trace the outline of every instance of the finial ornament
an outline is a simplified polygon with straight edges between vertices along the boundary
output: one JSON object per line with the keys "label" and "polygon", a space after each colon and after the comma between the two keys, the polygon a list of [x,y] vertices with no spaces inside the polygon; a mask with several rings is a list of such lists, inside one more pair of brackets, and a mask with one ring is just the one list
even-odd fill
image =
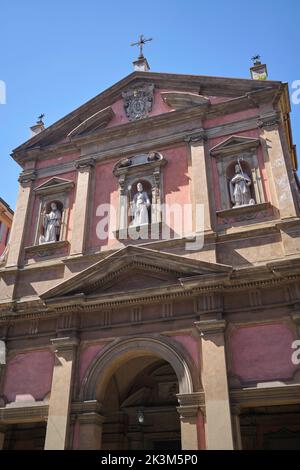
{"label": "finial ornament", "polygon": [[43,119],[45,116],[45,114],[43,113],[38,116],[38,120],[37,123],[43,123]]}
{"label": "finial ornament", "polygon": [[250,59],[252,60],[254,65],[260,65],[261,63],[261,57],[258,53],[257,55],[255,55]]}
{"label": "finial ornament", "polygon": [[147,42],[154,40],[151,38],[146,39],[143,35],[142,33],[140,36],[139,34],[139,40],[137,42],[133,43],[131,43],[131,46],[139,46],[140,50],[139,59],[143,59],[144,58],[143,51],[143,47],[146,43]]}

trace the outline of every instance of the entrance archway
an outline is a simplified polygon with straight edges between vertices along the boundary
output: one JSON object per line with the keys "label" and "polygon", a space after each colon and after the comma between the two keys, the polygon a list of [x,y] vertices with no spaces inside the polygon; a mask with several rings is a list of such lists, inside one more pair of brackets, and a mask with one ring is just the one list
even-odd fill
{"label": "entrance archway", "polygon": [[[98,355],[91,365],[86,374],[81,392],[81,398],[83,402],[96,401],[102,405],[104,422],[98,432],[104,438],[100,448],[113,449],[159,449],[161,445],[167,449],[177,448],[190,449],[198,449],[198,442],[197,419],[199,408],[197,401],[201,391],[198,374],[190,357],[180,344],[168,338],[156,336],[132,338],[115,342]],[[81,424],[80,435],[89,433],[95,440],[95,429],[89,420],[85,425],[85,420],[81,417]],[[186,397],[189,404],[187,413],[185,416],[183,403]],[[178,401],[176,397],[180,397],[180,418],[177,412]]]}
{"label": "entrance archway", "polygon": [[113,450],[162,449],[169,450],[173,449],[180,450],[181,445],[180,419],[176,408],[178,404],[176,396],[179,390],[177,377],[173,369],[166,361],[150,356],[130,359],[125,365],[118,368],[111,378],[108,384],[103,404],[103,409],[105,413],[105,419],[102,431],[102,449]]}

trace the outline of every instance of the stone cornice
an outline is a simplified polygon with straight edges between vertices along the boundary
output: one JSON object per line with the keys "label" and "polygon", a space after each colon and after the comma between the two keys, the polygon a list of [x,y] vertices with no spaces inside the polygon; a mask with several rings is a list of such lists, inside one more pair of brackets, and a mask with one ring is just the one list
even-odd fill
{"label": "stone cornice", "polygon": [[15,424],[37,422],[46,421],[48,414],[48,409],[49,405],[44,402],[35,402],[32,404],[21,404],[16,403],[12,405],[9,405],[3,408],[0,408],[0,424]]}
{"label": "stone cornice", "polygon": [[229,393],[232,406],[238,406],[242,408],[258,406],[274,406],[278,405],[283,406],[283,405],[300,404],[300,385],[285,385],[281,386],[267,387],[255,388],[231,389]]}

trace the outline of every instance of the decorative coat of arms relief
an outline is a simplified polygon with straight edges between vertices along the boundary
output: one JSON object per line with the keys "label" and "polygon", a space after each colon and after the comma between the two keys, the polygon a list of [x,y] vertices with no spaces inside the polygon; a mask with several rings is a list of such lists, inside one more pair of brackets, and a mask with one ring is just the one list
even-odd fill
{"label": "decorative coat of arms relief", "polygon": [[147,117],[152,108],[153,103],[154,99],[154,84],[143,84],[145,85],[133,87],[121,93],[124,101],[124,106],[127,117],[131,121],[142,119]]}

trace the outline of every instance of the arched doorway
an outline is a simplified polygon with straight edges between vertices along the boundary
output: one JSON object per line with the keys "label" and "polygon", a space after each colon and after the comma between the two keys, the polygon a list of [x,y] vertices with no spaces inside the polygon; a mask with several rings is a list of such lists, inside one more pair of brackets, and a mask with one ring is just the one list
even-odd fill
{"label": "arched doorway", "polygon": [[90,435],[96,446],[101,439],[100,448],[109,450],[126,449],[163,449],[167,450],[176,449],[198,449],[199,436],[198,431],[199,398],[202,394],[199,382],[199,376],[189,356],[180,344],[168,338],[157,337],[151,338],[140,337],[118,341],[101,352],[91,365],[85,377],[83,387],[81,391],[81,398],[83,402],[90,402],[95,400],[101,405],[103,420],[103,424],[96,429],[90,421],[81,416],[80,436],[82,436],[83,448],[91,443],[86,436]]}
{"label": "arched doorway", "polygon": [[124,449],[131,450],[144,449],[149,450],[154,449],[177,450],[181,449],[180,419],[176,408],[178,404],[176,396],[179,391],[177,376],[171,366],[165,361],[150,356],[135,358],[120,366],[110,379],[106,392],[103,404],[103,409],[105,413],[105,420],[102,431],[102,449]]}

